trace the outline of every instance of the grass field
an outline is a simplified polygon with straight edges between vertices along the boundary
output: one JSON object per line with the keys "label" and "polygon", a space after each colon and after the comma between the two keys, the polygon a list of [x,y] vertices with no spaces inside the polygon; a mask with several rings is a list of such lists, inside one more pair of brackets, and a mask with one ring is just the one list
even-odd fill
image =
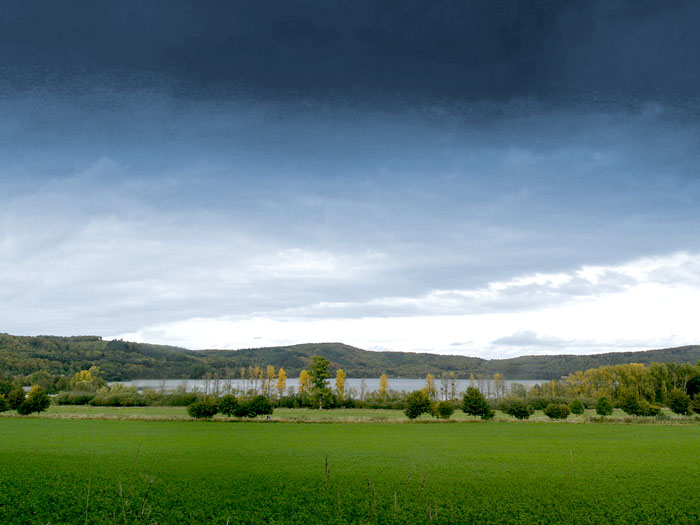
{"label": "grass field", "polygon": [[700,473],[700,425],[527,424],[494,422],[473,424],[313,424],[55,419],[45,418],[1,418],[0,423],[0,523],[269,523],[399,523],[532,522],[621,523],[697,523],[700,519],[697,484]]}

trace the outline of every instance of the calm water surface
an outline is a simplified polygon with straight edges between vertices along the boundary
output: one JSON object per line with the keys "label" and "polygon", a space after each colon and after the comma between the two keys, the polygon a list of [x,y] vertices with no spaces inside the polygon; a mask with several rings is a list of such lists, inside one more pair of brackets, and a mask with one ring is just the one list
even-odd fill
{"label": "calm water surface", "polygon": [[[183,387],[188,391],[212,392],[217,390],[217,380],[147,379],[117,382],[129,386],[134,386],[139,389],[172,390]],[[359,394],[363,392],[368,393],[379,389],[379,378],[345,378],[345,385],[346,391],[353,389]],[[423,388],[426,384],[425,378],[416,379],[406,378],[388,378],[388,390],[405,391],[409,392]],[[218,391],[225,391],[234,390],[241,391],[250,389],[254,386],[250,380],[232,379],[219,379],[218,384]],[[506,388],[510,389],[513,383],[523,384],[526,388],[549,381],[547,380],[520,380],[514,379],[504,381]],[[486,393],[494,390],[493,380],[474,380],[474,385]],[[470,380],[455,380],[455,387],[458,392],[464,392],[470,385]],[[296,389],[299,383],[298,378],[287,378],[287,387]],[[435,385],[438,393],[443,386],[441,379],[436,376]],[[335,386],[335,379],[331,377],[330,384],[331,388]],[[276,386],[277,379],[273,379],[273,391]],[[452,385],[448,384],[446,388],[450,389]]]}

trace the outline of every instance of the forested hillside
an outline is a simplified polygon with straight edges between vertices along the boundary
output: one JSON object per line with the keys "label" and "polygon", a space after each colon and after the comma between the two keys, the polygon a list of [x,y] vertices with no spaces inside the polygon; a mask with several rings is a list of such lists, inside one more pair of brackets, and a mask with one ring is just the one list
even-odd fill
{"label": "forested hillside", "polygon": [[700,359],[700,346],[696,345],[669,349],[589,355],[526,356],[511,359],[489,360],[471,357],[399,352],[376,352],[363,350],[339,343],[324,343],[237,350],[212,350],[194,351],[176,347],[120,341],[106,341],[96,336],[59,337],[55,336],[41,336],[31,337],[0,334],[0,373],[25,376],[42,369],[54,375],[73,374],[77,371],[97,364],[107,380],[123,380],[144,378],[170,378],[237,377],[240,367],[273,365],[277,368],[284,367],[291,378],[307,367],[313,355],[322,355],[331,361],[331,371],[342,367],[349,377],[377,377],[384,372],[390,377],[423,377],[428,373],[454,372],[459,377],[465,378],[471,375],[489,377],[498,372],[512,379],[557,379],[572,372],[601,366],[634,362],[648,364],[654,362],[697,363]]}

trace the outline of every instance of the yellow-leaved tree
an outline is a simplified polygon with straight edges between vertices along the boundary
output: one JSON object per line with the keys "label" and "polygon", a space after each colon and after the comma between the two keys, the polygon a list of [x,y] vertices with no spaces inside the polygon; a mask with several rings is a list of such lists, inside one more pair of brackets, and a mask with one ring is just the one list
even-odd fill
{"label": "yellow-leaved tree", "polygon": [[93,366],[86,370],[82,370],[76,373],[70,381],[70,387],[72,390],[83,391],[95,391],[102,386],[106,385],[106,381],[100,377],[100,371],[98,367]]}
{"label": "yellow-leaved tree", "polygon": [[278,396],[281,398],[283,394],[286,389],[286,382],[287,376],[286,371],[282,368],[280,368],[278,373],[277,388]]}
{"label": "yellow-leaved tree", "polygon": [[431,400],[435,400],[436,395],[435,380],[435,376],[429,372],[426,377],[426,386],[424,389],[426,393],[427,393]]}
{"label": "yellow-leaved tree", "polygon": [[336,390],[338,397],[341,401],[344,400],[345,394],[345,382],[346,374],[343,369],[337,369],[335,382]]}
{"label": "yellow-leaved tree", "polygon": [[500,398],[505,396],[505,379],[504,375],[496,372],[493,376],[493,383],[496,397]]}
{"label": "yellow-leaved tree", "polygon": [[384,400],[385,400],[387,396],[387,392],[388,384],[387,377],[385,373],[382,373],[379,380],[379,393],[383,401]]}
{"label": "yellow-leaved tree", "polygon": [[303,395],[309,392],[310,386],[310,376],[306,370],[302,370],[299,377],[299,390],[298,388],[299,395]]}
{"label": "yellow-leaved tree", "polygon": [[266,368],[266,386],[265,391],[268,398],[271,394],[272,388],[272,381],[276,378],[275,370],[274,366],[268,365]]}

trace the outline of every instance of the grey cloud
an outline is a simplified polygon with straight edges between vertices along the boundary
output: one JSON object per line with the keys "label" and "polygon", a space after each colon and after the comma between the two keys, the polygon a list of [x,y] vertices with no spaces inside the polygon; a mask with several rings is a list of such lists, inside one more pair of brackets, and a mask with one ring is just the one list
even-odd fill
{"label": "grey cloud", "polygon": [[493,341],[491,344],[500,346],[537,347],[555,347],[568,346],[574,342],[551,337],[541,336],[534,332],[530,331],[522,331],[512,334],[511,336],[503,337]]}
{"label": "grey cloud", "polygon": [[699,82],[695,59],[700,42],[694,23],[700,14],[697,2],[658,3],[649,1],[595,2],[516,1],[451,3],[421,2],[397,3],[368,1],[344,3],[309,0],[292,4],[260,2],[184,2],[117,3],[53,2],[35,0],[5,6],[0,28],[4,84],[19,90],[67,83],[73,93],[93,89],[95,83],[119,87],[138,86],[166,91],[188,98],[224,99],[243,94],[272,99],[347,99],[394,107],[428,98],[464,100],[527,98],[621,105],[661,97],[670,102],[684,102],[696,95],[692,87]]}

